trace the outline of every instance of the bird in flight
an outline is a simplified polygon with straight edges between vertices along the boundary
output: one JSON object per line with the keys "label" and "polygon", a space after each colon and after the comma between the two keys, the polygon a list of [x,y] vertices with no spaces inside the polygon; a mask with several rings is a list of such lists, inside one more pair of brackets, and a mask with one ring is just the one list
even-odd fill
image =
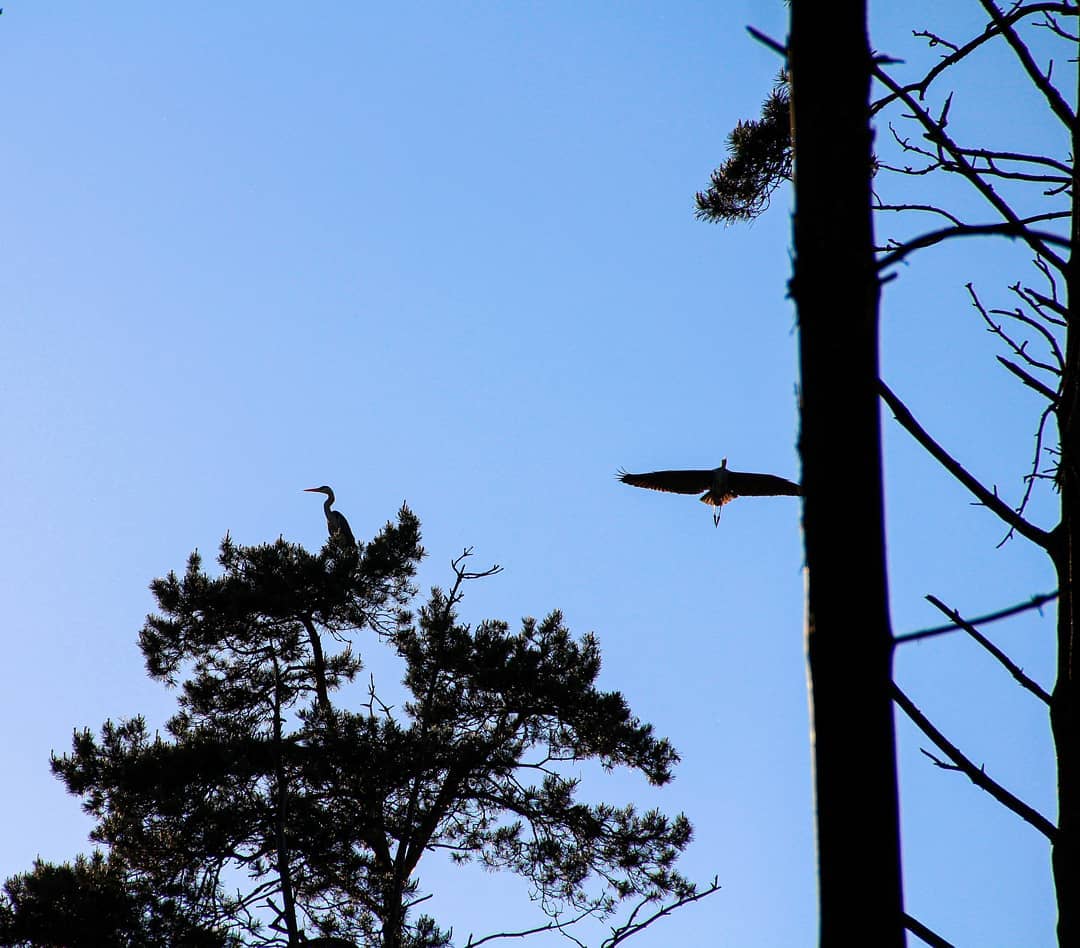
{"label": "bird in flight", "polygon": [[354,536],[346,517],[339,511],[332,510],[331,507],[335,500],[334,491],[328,486],[324,485],[319,487],[304,489],[305,492],[316,492],[325,494],[327,498],[324,503],[324,511],[327,522],[329,537],[337,538],[353,546],[357,545]]}
{"label": "bird in flight", "polygon": [[738,472],[727,468],[726,457],[718,468],[702,470],[668,470],[634,474],[620,469],[617,476],[620,481],[632,486],[667,492],[686,494],[702,494],[700,501],[716,508],[713,514],[714,525],[718,525],[722,507],[739,496],[801,496],[802,492],[798,484],[776,475]]}

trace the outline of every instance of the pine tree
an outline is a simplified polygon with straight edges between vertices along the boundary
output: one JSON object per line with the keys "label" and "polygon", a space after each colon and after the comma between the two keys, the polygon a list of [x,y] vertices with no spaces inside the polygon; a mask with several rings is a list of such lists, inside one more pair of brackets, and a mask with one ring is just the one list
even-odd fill
{"label": "pine tree", "polygon": [[[588,916],[609,918],[623,900],[638,904],[635,919],[613,928],[620,940],[667,907],[703,896],[672,866],[692,835],[687,818],[580,800],[577,772],[586,761],[639,771],[652,785],[670,781],[677,753],[632,714],[621,694],[596,689],[601,657],[595,637],[573,638],[557,611],[540,620],[524,619],[518,632],[499,620],[467,625],[457,615],[465,584],[499,570],[469,571],[467,551],[454,562],[449,590],[434,589],[415,613],[406,610],[416,592],[412,582],[422,554],[417,518],[404,507],[373,541],[353,546],[334,537],[317,555],[285,541],[245,548],[225,537],[218,556],[220,575],[210,576],[195,552],[183,576],[172,574],[151,584],[159,612],[147,619],[139,640],[151,677],[179,689],[179,709],[159,735],[140,717],[76,733],[71,754],[53,758],[54,771],[97,821],[92,837],[146,890],[168,895],[172,909],[192,926],[252,945],[301,945],[316,937],[375,948],[432,948],[450,944],[450,932],[414,909],[423,898],[418,868],[424,854],[441,850],[455,860],[510,871],[528,879],[551,929]],[[385,703],[373,679],[359,705],[344,706],[363,665],[354,647],[392,649],[401,662],[406,699],[399,708]]]}

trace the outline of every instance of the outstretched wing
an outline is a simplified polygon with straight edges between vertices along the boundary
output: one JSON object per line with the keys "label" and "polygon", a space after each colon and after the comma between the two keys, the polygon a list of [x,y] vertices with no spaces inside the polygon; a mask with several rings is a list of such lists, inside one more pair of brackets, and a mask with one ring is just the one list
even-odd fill
{"label": "outstretched wing", "polygon": [[779,495],[796,496],[801,496],[802,492],[800,486],[784,478],[768,474],[746,473],[728,471],[728,487],[731,494],[735,496],[775,496]]}
{"label": "outstretched wing", "polygon": [[700,494],[709,489],[712,482],[713,474],[712,470],[672,470],[633,474],[620,469],[617,476],[620,481],[631,486],[682,494]]}

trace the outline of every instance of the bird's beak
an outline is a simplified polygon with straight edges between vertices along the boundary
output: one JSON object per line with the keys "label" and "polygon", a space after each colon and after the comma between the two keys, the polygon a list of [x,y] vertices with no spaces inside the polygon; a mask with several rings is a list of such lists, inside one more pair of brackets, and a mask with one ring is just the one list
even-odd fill
{"label": "bird's beak", "polygon": [[309,488],[307,489],[303,489],[303,492],[319,492],[319,488]]}

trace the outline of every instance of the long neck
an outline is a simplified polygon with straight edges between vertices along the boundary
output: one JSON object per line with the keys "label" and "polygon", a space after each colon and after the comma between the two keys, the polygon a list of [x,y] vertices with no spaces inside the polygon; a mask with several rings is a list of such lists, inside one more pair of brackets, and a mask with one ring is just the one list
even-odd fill
{"label": "long neck", "polygon": [[331,513],[331,507],[334,501],[334,496],[332,492],[327,494],[327,497],[324,503],[324,512],[328,520],[329,520]]}

